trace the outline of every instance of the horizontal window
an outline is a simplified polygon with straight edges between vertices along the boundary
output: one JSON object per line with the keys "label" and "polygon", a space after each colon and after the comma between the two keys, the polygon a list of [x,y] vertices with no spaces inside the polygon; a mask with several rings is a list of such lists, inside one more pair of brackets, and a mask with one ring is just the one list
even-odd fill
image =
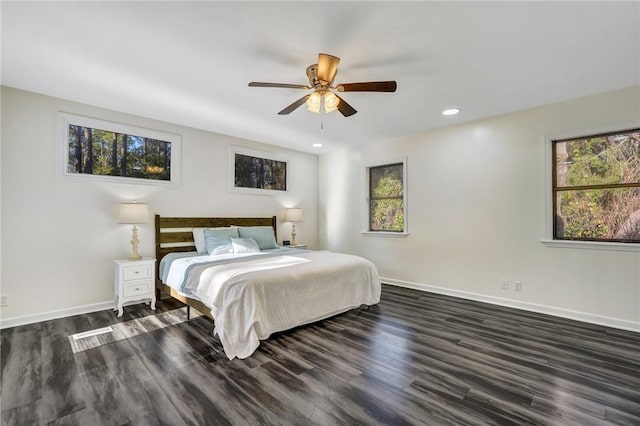
{"label": "horizontal window", "polygon": [[64,175],[98,179],[109,179],[122,182],[137,183],[177,184],[179,164],[179,145],[180,137],[177,135],[69,114],[61,114],[64,132]]}
{"label": "horizontal window", "polygon": [[106,130],[70,124],[68,142],[68,172],[75,174],[104,175],[169,181],[171,174],[171,142],[115,132]]}

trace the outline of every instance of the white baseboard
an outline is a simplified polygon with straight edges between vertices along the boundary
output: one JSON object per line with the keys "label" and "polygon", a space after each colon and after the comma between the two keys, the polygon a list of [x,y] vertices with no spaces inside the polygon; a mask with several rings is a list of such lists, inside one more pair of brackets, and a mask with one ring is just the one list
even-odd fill
{"label": "white baseboard", "polygon": [[381,277],[381,281],[386,284],[455,297],[488,303],[513,308],[586,322],[635,332],[640,332],[640,322],[637,322],[576,311],[556,307],[524,302],[476,293],[447,288],[412,282]]}
{"label": "white baseboard", "polygon": [[0,329],[2,329],[29,324],[56,319],[82,314],[100,311],[113,308],[114,304],[113,300],[105,302],[101,302],[93,304],[79,306],[71,308],[49,311],[41,313],[12,317],[7,318],[0,320]]}

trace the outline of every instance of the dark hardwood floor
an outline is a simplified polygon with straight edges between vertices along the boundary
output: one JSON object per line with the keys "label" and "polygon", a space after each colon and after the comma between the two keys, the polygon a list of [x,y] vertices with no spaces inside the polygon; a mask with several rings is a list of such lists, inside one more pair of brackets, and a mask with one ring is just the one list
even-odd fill
{"label": "dark hardwood floor", "polygon": [[[118,319],[111,310],[8,329],[1,331],[1,417],[3,425],[55,424],[96,425],[253,425],[262,424],[335,425],[339,424],[510,425],[590,425],[607,424],[640,425],[640,334],[385,285],[379,306],[355,310],[318,323],[272,336],[248,360],[227,360],[217,339],[211,337],[212,323],[203,316],[184,322],[184,308],[174,301],[161,301],[155,314],[143,304],[125,308],[125,315]],[[70,334],[111,326],[115,332],[74,341]]]}

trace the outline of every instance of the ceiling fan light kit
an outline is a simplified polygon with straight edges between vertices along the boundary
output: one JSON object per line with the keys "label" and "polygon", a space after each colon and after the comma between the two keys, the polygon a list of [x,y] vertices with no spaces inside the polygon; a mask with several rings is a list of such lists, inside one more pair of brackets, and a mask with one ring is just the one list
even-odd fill
{"label": "ceiling fan light kit", "polygon": [[318,62],[307,67],[306,72],[310,85],[258,82],[250,82],[248,87],[266,87],[289,88],[313,90],[311,94],[305,95],[280,111],[278,115],[285,115],[289,114],[305,103],[308,110],[320,115],[322,108],[326,114],[338,110],[343,116],[348,117],[358,112],[335,92],[395,92],[398,84],[394,81],[347,83],[333,86],[340,58],[327,54],[319,53]]}
{"label": "ceiling fan light kit", "polygon": [[322,105],[324,108],[325,113],[330,113],[338,109],[338,107],[340,100],[335,94],[327,90],[327,91],[323,93],[320,91],[315,91],[309,96],[305,102],[308,110],[315,113],[320,114]]}

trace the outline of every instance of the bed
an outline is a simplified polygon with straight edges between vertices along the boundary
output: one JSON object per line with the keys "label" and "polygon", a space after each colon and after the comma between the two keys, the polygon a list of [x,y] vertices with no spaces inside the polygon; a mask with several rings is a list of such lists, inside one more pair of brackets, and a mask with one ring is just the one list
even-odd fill
{"label": "bed", "polygon": [[[272,334],[330,317],[354,308],[379,304],[381,287],[380,280],[375,266],[364,258],[347,254],[283,247],[276,245],[276,218],[186,218],[155,216],[157,273],[156,288],[158,301],[163,293],[178,300],[214,319],[214,334],[220,338],[226,355],[229,359],[249,357],[258,347],[261,342]],[[203,252],[203,231],[206,236],[207,251]],[[239,238],[225,236],[237,233]]]}

